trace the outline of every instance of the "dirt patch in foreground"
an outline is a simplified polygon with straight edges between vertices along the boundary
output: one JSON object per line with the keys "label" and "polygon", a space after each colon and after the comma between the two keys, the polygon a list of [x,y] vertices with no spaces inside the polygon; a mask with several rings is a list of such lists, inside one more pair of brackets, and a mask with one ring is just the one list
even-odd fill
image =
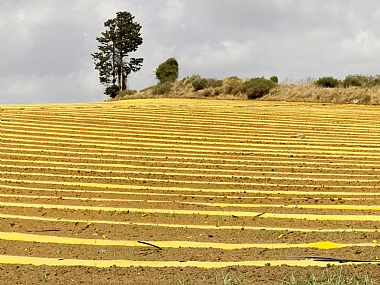
{"label": "dirt patch in foreground", "polygon": [[[0,265],[0,270],[2,277],[2,285],[25,284],[26,279],[28,284],[54,284],[58,285],[77,284],[107,284],[120,285],[133,284],[178,285],[183,284],[206,285],[212,285],[219,284],[225,277],[237,280],[237,278],[241,279],[245,284],[276,285],[280,284],[284,277],[294,275],[300,278],[307,277],[310,273],[319,276],[326,270],[318,267],[310,267],[306,268],[290,267],[285,265],[276,267],[267,266],[261,267],[232,267],[220,269],[198,269],[189,267],[181,268],[156,268],[142,267],[120,268],[116,267],[106,268],[80,267],[56,267],[42,266],[36,267],[29,265],[20,266],[18,265]],[[350,276],[363,276],[368,272],[372,278],[380,278],[380,269],[378,265],[356,265],[344,267],[344,271]],[[332,266],[327,269],[330,274],[338,274],[341,270],[341,266]]]}

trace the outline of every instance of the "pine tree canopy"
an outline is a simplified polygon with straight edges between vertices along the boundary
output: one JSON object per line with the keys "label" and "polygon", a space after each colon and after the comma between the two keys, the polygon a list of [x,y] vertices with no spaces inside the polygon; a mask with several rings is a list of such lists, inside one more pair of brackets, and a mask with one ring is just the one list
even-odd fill
{"label": "pine tree canopy", "polygon": [[127,86],[126,82],[128,75],[132,72],[136,72],[140,70],[143,62],[143,58],[130,58],[128,54],[136,51],[143,42],[140,31],[142,26],[138,23],[133,21],[134,17],[128,12],[116,12],[117,17],[113,19],[108,19],[104,24],[106,30],[100,34],[103,36],[95,38],[99,43],[98,47],[99,51],[92,54],[95,65],[95,69],[99,71],[99,77],[100,83],[106,85],[106,89],[105,94],[115,98],[118,90],[125,90]]}

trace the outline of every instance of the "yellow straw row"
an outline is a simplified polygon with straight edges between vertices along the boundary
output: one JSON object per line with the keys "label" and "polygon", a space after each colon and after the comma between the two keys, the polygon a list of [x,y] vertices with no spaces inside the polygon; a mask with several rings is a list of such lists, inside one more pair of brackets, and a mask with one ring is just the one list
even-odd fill
{"label": "yellow straw row", "polygon": [[[44,120],[50,118],[57,120],[58,118],[63,119],[83,119],[95,121],[104,121],[111,122],[114,124],[119,122],[126,123],[131,122],[135,123],[136,115],[140,118],[148,118],[152,120],[144,122],[155,126],[157,120],[161,121],[160,125],[182,126],[190,124],[196,126],[201,126],[210,125],[210,118],[201,119],[197,117],[182,115],[168,115],[160,113],[159,115],[151,115],[144,113],[130,115],[125,113],[118,112],[115,114],[123,117],[120,119],[116,118],[110,114],[106,114],[110,117],[94,117],[92,112],[90,113],[84,113],[86,117],[78,116],[79,112],[74,114],[70,113],[70,115],[64,115],[57,113],[53,115],[47,114],[31,114],[35,118],[42,117]],[[217,118],[217,123],[223,123],[227,129],[247,129],[253,126],[258,125],[262,126],[267,125],[272,128],[277,127],[282,129],[285,125],[287,128],[292,127],[297,128],[305,126],[304,122],[296,122],[293,120],[289,120],[282,123],[278,120],[269,119],[257,121],[248,121],[237,119],[238,120],[220,119],[215,115],[211,118],[214,122]],[[360,124],[364,127],[356,127],[351,128],[344,126],[331,125],[331,123],[327,122],[325,123],[316,123],[308,124],[312,127],[324,128],[338,130],[362,130],[366,131],[370,129],[378,130],[373,124]],[[187,116],[187,122],[181,123],[178,122],[179,118],[184,121]],[[235,124],[244,124],[247,126],[235,126]],[[351,126],[351,123],[346,125]]]}
{"label": "yellow straw row", "polygon": [[287,232],[307,232],[305,233],[314,232],[338,232],[342,233],[359,232],[378,232],[378,229],[351,228],[339,229],[333,229],[293,228],[288,228],[274,227],[264,226],[260,227],[248,226],[237,226],[209,225],[179,224],[169,223],[171,224],[159,223],[148,223],[119,221],[101,220],[76,219],[54,218],[45,217],[37,216],[30,216],[16,215],[6,214],[0,213],[0,218],[5,219],[14,219],[29,220],[49,222],[54,222],[78,223],[105,224],[112,225],[135,226],[163,227],[168,228],[182,228],[197,229],[220,230],[253,230],[257,231],[261,230]]}
{"label": "yellow straw row", "polygon": [[[276,243],[268,244],[240,244],[220,243],[202,242],[180,241],[144,241],[161,248],[211,248],[229,250],[234,250],[248,248],[263,248],[272,249],[295,248],[307,248],[330,249],[334,249],[348,247],[374,247],[378,245],[375,243],[341,244],[329,242],[330,241],[322,241],[313,243],[299,244]],[[45,243],[51,243],[71,245],[81,245],[104,246],[114,246],[137,247],[146,247],[150,245],[142,244],[137,241],[125,240],[91,239],[76,238],[53,236],[29,234],[12,232],[0,232],[0,240]]]}
{"label": "yellow straw row", "polygon": [[102,206],[63,205],[45,204],[20,203],[4,202],[0,202],[0,206],[9,207],[35,208],[52,209],[60,209],[79,210],[123,212],[148,213],[160,213],[176,215],[197,215],[220,216],[230,216],[251,217],[288,219],[334,221],[367,221],[380,222],[380,215],[336,215],[298,214],[287,214],[277,213],[255,212],[225,211],[211,211],[189,210],[176,209],[178,210],[166,209],[140,208],[108,207]]}
{"label": "yellow straw row", "polygon": [[[206,177],[240,178],[257,179],[268,178],[279,179],[280,177],[277,178],[272,175],[306,176],[314,180],[318,180],[320,178],[313,178],[313,176],[330,177],[332,176],[343,177],[347,176],[355,178],[356,177],[379,178],[379,174],[357,174],[321,173],[296,172],[264,171],[248,171],[217,169],[204,169],[200,171],[209,172],[229,172],[232,174],[221,174],[223,173],[212,174],[199,172],[193,173],[200,170],[197,168],[180,168],[139,166],[131,165],[125,165],[123,170],[110,170],[86,168],[77,168],[78,163],[76,163],[74,168],[72,163],[62,162],[42,161],[18,160],[18,162],[23,163],[23,165],[1,164],[10,172],[14,172],[10,169],[36,169],[59,170],[65,171],[70,170],[94,173],[109,173],[126,175],[130,174],[141,175],[168,175],[173,176]],[[47,166],[35,166],[34,163],[49,164],[54,164],[65,165],[65,167]],[[144,170],[149,170],[150,169],[170,170],[172,172],[159,171],[141,171]],[[246,175],[236,175],[236,173],[256,174],[260,174],[260,176]],[[84,164],[90,166],[102,166],[102,164]],[[182,172],[173,172],[172,171],[179,170],[191,172],[192,173]],[[293,180],[303,179],[305,178],[294,177]],[[335,181],[343,181],[335,178],[331,178]],[[1,162],[9,161],[11,160],[2,159]],[[142,169],[135,171],[128,169]],[[364,181],[359,179],[355,179],[355,181]],[[286,180],[293,177],[287,177]],[[265,174],[266,176],[261,176]]]}
{"label": "yellow straw row", "polygon": [[[131,125],[127,128],[123,126],[114,126],[111,131],[108,125],[88,126],[88,124],[75,121],[71,122],[62,121],[57,124],[56,120],[47,123],[37,122],[30,122],[30,120],[23,118],[17,118],[18,121],[7,121],[3,122],[4,127],[13,127],[9,130],[36,129],[41,130],[42,126],[49,130],[53,130],[66,133],[72,130],[90,133],[103,133],[107,135],[125,136],[132,135],[145,135],[157,137],[162,137],[162,136],[175,138],[182,137],[198,139],[208,139],[233,140],[252,139],[255,133],[254,139],[262,139],[267,138],[262,133],[270,132],[271,136],[271,139],[266,141],[280,140],[278,139],[294,142],[299,142],[296,138],[292,138],[291,135],[294,135],[294,131],[282,130],[281,134],[275,134],[269,129],[260,129],[260,134],[253,132],[250,135],[242,133],[238,135],[234,135],[222,133],[196,133],[179,131],[169,130],[171,131],[147,128],[141,129],[134,125]],[[341,136],[342,133],[339,133],[339,138],[328,136],[320,137],[323,133],[312,130],[307,130],[307,142],[329,142],[340,143],[345,142]],[[375,141],[373,139],[368,139],[362,138],[361,142]],[[318,135],[318,138],[309,137],[309,134]]]}
{"label": "yellow straw row", "polygon": [[[279,120],[274,120],[273,121],[274,123],[267,119],[259,121],[252,122],[252,118],[246,120],[242,120],[224,121],[224,122],[233,124],[242,123],[246,124],[248,123],[261,126],[265,125],[269,125],[272,130],[274,125],[278,125]],[[59,124],[68,125],[71,127],[76,128],[82,127],[82,124],[85,130],[94,128],[95,127],[90,127],[80,122],[73,120],[74,118],[71,116],[66,116],[66,118],[70,118],[72,121],[63,121]],[[23,118],[15,118],[10,121],[4,121],[5,125],[16,125],[20,122],[27,121],[25,125],[37,125],[37,123],[31,122],[30,123],[31,119]],[[199,120],[198,116],[195,118],[191,116],[192,120],[188,120],[192,127],[202,127],[206,124],[198,122],[206,122],[208,126],[210,122],[209,120]],[[299,123],[295,123],[294,119],[284,120],[279,119],[285,123],[279,125],[283,126],[283,125],[296,127],[300,126],[305,127],[305,120]],[[43,122],[49,121],[53,124],[46,124],[42,123],[41,127],[42,126],[61,126],[56,124],[57,122],[54,116],[50,121],[48,120],[49,116],[44,116]],[[356,129],[358,125],[366,127],[366,130],[373,128],[376,130],[375,124],[359,124],[354,125],[354,129]],[[94,117],[86,117],[86,120],[90,120],[98,122],[104,120],[104,118]],[[133,115],[132,119],[127,119],[126,114],[123,114],[123,122],[132,122],[137,123],[133,120],[136,115]],[[139,121],[139,123],[148,124],[153,123],[155,126],[157,118],[151,117],[155,120],[151,121]],[[315,125],[321,127],[331,127],[331,122],[328,122],[324,124]],[[176,120],[175,124],[169,124],[175,126],[182,123],[178,123],[178,116],[173,119]],[[341,126],[334,126],[334,128],[343,129],[343,134],[346,129],[348,129]],[[235,128],[237,126],[230,125],[226,125],[226,129],[231,127]],[[248,130],[252,130],[251,125],[248,125],[246,129]],[[270,128],[259,128],[263,131]],[[83,116],[77,119],[83,120]],[[362,120],[368,123],[370,120]],[[309,131],[313,133],[317,131],[309,130]],[[163,122],[164,125],[169,125],[165,122]],[[346,124],[351,127],[353,124]],[[216,116],[213,116],[213,120],[215,120]],[[178,115],[181,117],[180,119],[182,120],[182,115]],[[142,116],[138,115],[139,119]],[[376,119],[372,121],[377,122]],[[39,115],[35,116],[39,118]],[[357,122],[358,120],[353,121]],[[241,129],[242,127],[238,127]]]}
{"label": "yellow straw row", "polygon": [[[34,148],[40,150],[49,151],[49,152],[63,149],[70,149],[77,148],[83,150],[94,150],[96,154],[100,149],[109,153],[119,154],[123,151],[142,152],[146,151],[150,153],[155,153],[172,155],[173,153],[178,154],[183,153],[184,157],[189,156],[195,156],[205,158],[214,158],[221,155],[228,155],[251,154],[255,155],[259,154],[289,156],[297,157],[298,156],[307,156],[311,158],[320,157],[327,159],[335,158],[362,159],[368,160],[375,159],[380,159],[380,153],[376,152],[372,153],[368,152],[331,151],[327,150],[322,151],[314,150],[297,149],[293,150],[280,150],[275,148],[271,149],[262,148],[250,148],[217,150],[206,147],[192,146],[176,146],[167,144],[145,143],[144,144],[134,143],[129,145],[123,144],[113,144],[97,143],[89,141],[85,141],[73,143],[65,140],[54,142],[47,140],[37,140],[29,139],[26,135],[24,139],[11,137],[6,138],[2,133],[1,141],[4,146],[10,145],[12,147],[19,145],[21,151],[25,146]],[[56,146],[53,144],[63,144]],[[38,145],[42,143],[44,145]],[[104,149],[101,147],[107,147]],[[72,153],[76,153],[74,150]]]}
{"label": "yellow straw row", "polygon": [[[88,172],[91,166],[95,166],[112,168],[139,169],[157,169],[175,171],[173,170],[188,171],[204,171],[211,172],[252,173],[256,170],[236,169],[214,169],[207,167],[203,168],[183,167],[151,166],[143,165],[127,164],[105,163],[89,163],[75,162],[75,166],[90,166],[84,169]],[[27,164],[45,164],[66,165],[65,169],[74,169],[78,170],[78,168],[66,167],[69,165],[73,165],[73,161],[67,162],[48,160],[35,160],[9,159],[1,158],[1,162],[9,162],[24,163],[24,165],[20,166],[12,164],[3,164],[3,166],[15,168],[20,167],[38,168],[38,166],[32,166]],[[275,169],[282,168],[294,170],[295,169],[308,169],[316,170],[316,167],[301,166],[294,166],[264,165],[249,165],[227,164],[222,164],[224,166],[237,168],[238,166],[246,168],[266,168]],[[380,168],[376,169],[348,168],[344,168],[318,167],[317,170],[333,170],[357,172],[365,171],[376,172],[380,172]],[[176,164],[208,166],[219,166],[211,163],[187,162],[180,163],[163,161],[159,162],[155,161],[152,163],[172,164],[176,163]],[[48,156],[24,154],[13,154],[16,156],[20,156],[54,158],[62,159],[63,158],[68,159],[68,157],[62,156]],[[287,173],[295,175],[297,174],[301,175],[306,173],[300,172],[290,172],[268,171],[265,172],[261,171],[258,173]],[[333,175],[337,176],[339,175],[343,176],[347,174],[331,173],[326,174],[322,173],[307,173],[307,175]],[[350,173],[349,176],[378,176],[375,174],[354,174]],[[59,169],[52,166],[46,168],[53,169]],[[103,159],[95,158],[94,161],[100,161]],[[71,157],[75,159],[81,159],[77,157]],[[93,171],[97,171],[95,168]]]}
{"label": "yellow straw row", "polygon": [[[157,127],[139,126],[129,125],[127,128],[123,126],[113,126],[112,131],[107,127],[108,125],[93,127],[87,125],[89,124],[82,124],[79,122],[75,122],[75,125],[64,122],[62,122],[57,126],[55,120],[48,124],[44,124],[39,122],[33,123],[29,123],[27,119],[19,118],[21,126],[17,125],[17,129],[22,128],[29,128],[32,124],[32,128],[41,130],[41,126],[48,126],[48,129],[54,129],[62,133],[61,129],[66,130],[64,131],[77,129],[82,132],[84,131],[92,133],[104,133],[108,136],[111,134],[118,137],[136,135],[142,136],[144,135],[152,137],[152,136],[161,138],[162,136],[175,138],[182,137],[198,139],[211,139],[228,140],[228,138],[232,138],[235,140],[251,140],[253,139],[268,142],[272,142],[276,140],[281,142],[285,141],[295,143],[301,143],[301,141],[295,137],[291,137],[295,135],[295,131],[281,130],[281,134],[273,134],[273,132],[268,129],[260,129],[260,134],[252,133],[240,133],[239,135],[219,134],[200,133],[199,131],[193,132],[188,127],[186,133],[172,129],[165,131],[158,131]],[[302,130],[298,129],[297,133],[306,131],[307,140],[302,141],[302,143],[308,143],[312,142],[318,144],[345,144],[345,141],[349,141],[351,144],[358,145],[365,143],[370,145],[374,145],[369,142],[375,142],[374,146],[379,139],[374,139],[366,138],[368,133],[357,142],[352,137],[352,133],[347,133],[347,137],[342,136],[345,132],[339,132],[339,137],[321,136],[322,133],[318,131],[308,130]],[[17,124],[17,122],[4,122],[4,126]],[[271,139],[266,139],[269,134]],[[115,132],[115,130],[119,130],[119,132]],[[314,137],[318,134],[318,138]],[[262,133],[268,133],[265,135]]]}
{"label": "yellow straw row", "polygon": [[[244,151],[270,152],[279,149],[286,149],[282,151],[288,152],[295,151],[303,153],[311,153],[342,154],[364,154],[374,156],[380,156],[379,152],[379,148],[363,147],[354,147],[350,146],[344,147],[340,147],[321,145],[309,145],[303,144],[297,145],[287,144],[283,144],[279,141],[271,144],[253,143],[229,143],[225,147],[226,143],[198,141],[191,141],[178,139],[176,140],[171,140],[148,138],[127,137],[128,141],[114,138],[116,141],[100,139],[87,139],[87,137],[97,138],[94,136],[89,136],[77,134],[59,134],[62,136],[67,136],[70,138],[48,136],[57,133],[45,132],[29,132],[41,135],[21,134],[13,134],[2,133],[2,140],[15,141],[36,141],[28,138],[34,138],[42,139],[37,142],[49,143],[64,142],[65,145],[78,145],[82,146],[88,144],[92,146],[101,146],[111,148],[116,148],[127,149],[131,147],[130,145],[162,147],[176,149],[193,151],[195,149],[205,149],[204,152],[211,153],[217,153],[228,150],[235,152]],[[72,138],[72,136],[83,137],[83,139],[77,138]],[[166,141],[169,143],[164,143]]]}
{"label": "yellow straw row", "polygon": [[[197,181],[187,180],[167,179],[165,178],[159,179],[143,177],[125,177],[103,176],[72,175],[60,174],[54,174],[41,172],[41,173],[22,171],[24,172],[12,171],[2,171],[3,174],[7,174],[25,176],[34,176],[57,177],[71,178],[90,179],[104,179],[118,181],[142,181],[167,182],[183,183],[194,184],[204,184],[204,183],[220,185],[255,185],[255,183],[249,182],[235,182],[213,181],[209,181],[195,180]],[[308,178],[300,177],[295,178],[291,177],[267,177],[262,175],[260,176],[241,176],[225,175],[189,174],[185,173],[181,174],[175,174],[163,172],[141,172],[125,171],[125,174],[143,174],[175,176],[194,176],[198,177],[201,176],[208,177],[241,178],[265,180],[281,180],[302,181],[335,181],[344,182],[373,183],[380,186],[380,180],[376,179],[351,179],[329,178],[324,178],[306,177]]]}
{"label": "yellow straw row", "polygon": [[[151,113],[160,112],[156,115],[164,115],[169,116],[178,113],[182,115],[193,116],[194,114],[197,116],[214,117],[215,114],[222,115],[228,114],[233,117],[242,117],[255,115],[255,117],[261,117],[268,118],[267,112],[275,112],[275,115],[284,120],[284,114],[291,118],[302,119],[311,119],[316,118],[319,120],[328,120],[335,119],[341,121],[354,120],[348,114],[356,113],[362,110],[362,117],[377,118],[376,107],[372,109],[368,106],[358,106],[354,109],[340,108],[345,106],[341,106],[331,105],[332,109],[320,108],[316,105],[311,103],[305,104],[300,104],[304,107],[308,107],[307,111],[308,115],[303,110],[301,112],[298,105],[297,107],[289,102],[285,104],[279,105],[272,102],[266,105],[246,105],[232,106],[230,101],[226,104],[222,100],[222,104],[210,106],[203,102],[199,105],[194,105],[194,102],[187,102],[192,106],[176,104],[172,101],[168,102],[171,106],[159,105],[145,105],[149,100],[144,101],[138,108],[133,104],[138,100],[134,100],[123,104],[115,104],[118,102],[111,102],[112,106],[102,103],[98,103],[103,105],[92,106],[87,104],[80,104],[50,106],[26,105],[22,106],[14,105],[3,105],[2,110],[8,112],[15,109],[27,106],[26,110],[32,110],[32,112],[22,112],[29,114],[47,113],[45,111],[58,111],[53,113],[65,114],[69,113],[80,114],[91,114],[95,115],[99,113],[99,108],[102,111],[107,110],[106,114],[125,114],[126,109],[132,114],[145,114],[148,109]],[[279,109],[279,106],[286,106],[286,110]],[[320,116],[321,111],[324,112],[324,117]],[[261,114],[255,110],[262,110]],[[243,107],[252,109],[240,109]]]}
{"label": "yellow straw row", "polygon": [[[192,261],[142,261],[120,260],[93,260],[71,259],[44,258],[38,257],[20,256],[0,255],[0,264],[31,264],[35,266],[40,266],[44,265],[51,266],[86,266],[102,268],[108,268],[113,266],[122,267],[140,266],[145,267],[186,267],[217,268],[236,266],[266,266],[269,264],[272,266],[288,265],[289,266],[303,266],[301,267],[314,266],[325,267],[328,265],[341,265],[340,261],[327,261],[329,263],[310,260],[270,260],[240,261],[220,262],[222,261],[214,262]],[[361,263],[349,262],[345,264],[359,264]],[[371,263],[378,264],[379,262],[375,261]]]}
{"label": "yellow straw row", "polygon": [[[120,189],[127,190],[125,189],[144,190],[175,191],[209,192],[218,193],[248,193],[271,194],[300,195],[325,195],[329,196],[333,195],[356,196],[379,196],[380,192],[374,192],[370,193],[366,192],[337,192],[315,191],[311,192],[309,191],[279,190],[254,190],[248,189],[210,188],[212,189],[202,188],[176,187],[139,186],[133,185],[112,184],[100,183],[76,182],[45,180],[47,181],[37,180],[16,179],[8,178],[0,178],[0,182],[11,182],[20,183],[22,182],[34,184],[47,184],[58,185],[75,186],[101,188]],[[369,185],[359,186],[347,185],[343,186],[339,185],[333,186],[313,185],[291,184],[281,184],[259,183],[248,183],[252,186],[268,186],[272,187],[276,186],[287,187],[299,187],[303,188],[307,187],[312,188],[322,188],[320,189],[328,188],[369,189],[380,189],[380,185],[367,186]]]}
{"label": "yellow straw row", "polygon": [[[290,167],[300,169],[306,168],[311,169],[315,169],[315,167],[301,166],[292,166],[298,163],[304,165],[323,165],[332,166],[330,165],[339,166],[337,165],[346,166],[349,164],[351,166],[358,166],[369,167],[371,171],[380,171],[378,167],[380,162],[367,160],[360,163],[355,162],[355,160],[351,160],[343,163],[341,162],[333,162],[335,163],[316,161],[292,161],[287,157],[282,160],[270,160],[265,156],[262,157],[268,165],[256,165],[265,162],[263,160],[259,160],[256,156],[250,160],[244,159],[239,159],[238,161],[245,164],[239,164],[225,163],[228,162],[236,162],[236,159],[222,158],[207,158],[207,161],[198,162],[193,160],[198,160],[201,158],[181,156],[170,156],[171,159],[178,159],[182,161],[167,161],[168,156],[158,155],[138,155],[134,154],[121,153],[115,155],[120,156],[120,160],[124,163],[130,158],[149,159],[155,158],[162,159],[161,161],[149,161],[152,163],[178,164],[195,165],[207,165],[214,166],[223,161],[223,166],[229,166],[233,167],[242,166],[252,167],[275,168],[279,167],[288,168]],[[2,154],[10,156],[20,156],[46,158],[50,158],[78,160],[110,161],[115,162],[115,159],[106,158],[110,155],[114,155],[116,154],[104,153],[96,153],[96,155],[104,156],[104,158],[91,157],[89,156],[95,153],[78,151],[54,150],[49,150],[49,155],[42,154],[39,149],[23,148],[23,151],[34,152],[39,152],[38,154],[26,153],[6,153],[5,150],[19,151],[21,148],[15,148],[2,146]],[[340,170],[360,171],[362,169],[340,168]],[[275,163],[289,165],[291,166],[272,165],[268,163]],[[121,167],[126,164],[106,164],[109,165],[117,165],[117,167]],[[317,166],[320,169],[337,169],[327,167],[325,168]],[[65,154],[67,155],[51,155],[51,153]],[[86,155],[86,157],[78,157],[78,155]],[[255,163],[254,165],[250,165],[249,163]],[[213,161],[215,163],[210,163],[209,161]],[[69,156],[70,153],[73,156]]]}
{"label": "yellow straw row", "polygon": [[340,205],[342,204],[334,205],[306,205],[298,204],[296,205],[292,204],[288,205],[278,204],[267,204],[225,203],[194,202],[179,201],[157,200],[135,199],[128,199],[106,198],[87,198],[79,197],[57,196],[28,195],[12,194],[4,194],[0,193],[0,197],[13,198],[40,199],[50,199],[68,200],[81,201],[92,201],[115,202],[133,202],[156,203],[171,203],[202,206],[224,208],[228,207],[243,208],[286,208],[295,209],[293,208],[302,209],[317,209],[340,210],[345,210],[366,211],[364,210],[378,211],[380,210],[380,206],[372,205]]}
{"label": "yellow straw row", "polygon": [[[178,197],[179,194],[182,197],[189,197],[206,198],[210,198],[235,199],[233,200],[239,199],[243,200],[252,199],[265,199],[278,200],[286,198],[278,195],[283,193],[276,192],[277,196],[273,196],[269,197],[267,193],[261,193],[259,190],[257,194],[265,194],[262,196],[248,196],[244,195],[236,196],[221,195],[189,194],[168,193],[146,192],[132,192],[130,191],[126,192],[120,191],[98,190],[84,190],[45,188],[24,187],[13,185],[0,185],[0,189],[25,190],[29,192],[33,191],[52,192],[59,193],[57,192],[70,193],[85,193],[104,194],[127,195],[150,196],[155,196]],[[380,199],[380,197],[372,197],[368,197],[368,192],[366,197],[337,197],[331,194],[331,192],[324,192],[330,199],[349,200],[358,200],[362,201],[363,199],[368,200],[376,200]],[[303,196],[318,196],[313,199],[326,199],[326,197],[319,197],[318,193],[312,192],[308,192]],[[286,199],[297,200],[302,200],[309,199],[304,197],[300,198],[294,197],[289,197],[289,195],[293,196],[295,194],[287,194]],[[341,195],[345,195],[349,196],[351,194],[348,192],[337,192]],[[160,188],[157,190],[163,190],[163,188]],[[170,190],[170,188],[165,188],[166,190]],[[242,192],[239,190],[238,194]],[[149,189],[152,190],[156,190],[158,189]],[[131,188],[135,190],[137,188]],[[2,195],[8,195],[7,193]],[[92,199],[88,197],[87,199]],[[376,195],[380,196],[380,194]]]}

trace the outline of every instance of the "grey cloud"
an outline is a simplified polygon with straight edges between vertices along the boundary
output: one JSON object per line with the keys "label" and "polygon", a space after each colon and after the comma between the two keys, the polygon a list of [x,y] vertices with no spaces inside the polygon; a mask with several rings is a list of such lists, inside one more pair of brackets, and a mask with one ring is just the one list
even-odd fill
{"label": "grey cloud", "polygon": [[[341,78],[351,73],[377,74],[380,63],[380,7],[378,0],[346,1],[178,1],[41,1],[5,1],[2,13],[2,55],[2,79],[3,89],[14,97],[49,102],[102,100],[107,98],[102,91],[90,54],[97,51],[96,37],[104,30],[103,22],[114,17],[117,11],[129,11],[142,26],[143,43],[134,56],[144,57],[144,66],[140,72],[129,76],[129,88],[141,89],[156,83],[154,72],[159,64],[169,57],[176,57],[180,65],[180,76],[185,77],[197,73],[203,76],[222,78],[234,75],[243,77],[279,75],[280,80],[286,78],[300,79],[308,77],[333,76]],[[9,88],[21,82],[22,86],[15,89]],[[15,30],[5,29],[9,24]],[[1,103],[5,101],[2,94]]]}
{"label": "grey cloud", "polygon": [[87,56],[89,56],[83,48],[84,38],[83,31],[79,30],[76,26],[63,24],[55,25],[47,25],[35,24],[31,30],[34,43],[33,47],[29,49],[27,53],[17,57],[9,59],[8,68],[9,66],[8,72],[11,74],[17,73],[24,74],[36,74],[39,76],[43,76],[49,74],[65,75],[76,71],[80,66],[81,59]]}

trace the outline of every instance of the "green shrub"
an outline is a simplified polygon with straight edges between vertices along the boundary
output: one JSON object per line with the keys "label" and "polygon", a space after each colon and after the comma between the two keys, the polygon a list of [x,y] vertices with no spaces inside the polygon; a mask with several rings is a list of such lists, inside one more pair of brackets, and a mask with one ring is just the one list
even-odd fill
{"label": "green shrub", "polygon": [[197,78],[192,81],[192,85],[196,91],[202,90],[208,87],[210,86],[207,84],[209,84],[207,79],[205,78]]}
{"label": "green shrub", "polygon": [[364,87],[369,88],[380,85],[380,75],[374,76],[356,74],[356,75],[347,75],[343,82],[343,86],[346,88],[351,86],[360,87]]}
{"label": "green shrub", "polygon": [[236,95],[240,92],[245,92],[245,90],[243,82],[241,79],[235,76],[231,76],[233,77],[226,78],[223,85],[224,91],[225,94],[229,94]]}
{"label": "green shrub", "polygon": [[135,90],[131,90],[131,89],[129,90],[124,90],[117,93],[118,97],[123,97],[127,95],[133,95],[138,92]]}
{"label": "green shrub", "polygon": [[371,87],[380,86],[380,77],[378,78],[376,78],[368,83],[367,86],[367,87]]}
{"label": "green shrub", "polygon": [[154,85],[150,86],[140,90],[140,92],[143,92],[154,89],[154,87],[157,85]]}
{"label": "green shrub", "polygon": [[172,86],[172,82],[166,81],[168,82],[159,83],[155,86],[153,87],[152,92],[155,95],[162,95],[170,93],[170,91]]}
{"label": "green shrub", "polygon": [[213,95],[216,96],[220,95],[222,92],[221,93],[221,89],[222,88],[218,87],[214,89]]}
{"label": "green shrub", "polygon": [[212,88],[221,87],[224,81],[213,78],[201,78],[200,76],[196,75],[192,77],[194,78],[193,79],[191,83],[193,87],[196,91],[202,90],[206,88]]}
{"label": "green shrub", "polygon": [[189,83],[192,83],[193,81],[201,78],[201,76],[197,74],[193,74],[193,75],[183,78],[183,80]]}
{"label": "green shrub", "polygon": [[119,87],[116,85],[113,85],[109,86],[105,89],[104,94],[105,94],[111,97],[111,98],[115,98],[117,95],[119,91]]}
{"label": "green shrub", "polygon": [[360,87],[364,86],[367,80],[364,76],[358,75],[348,75],[343,81],[343,86],[346,88],[351,86]]}
{"label": "green shrub", "polygon": [[239,77],[235,76],[232,76],[225,79],[227,81],[242,81]]}
{"label": "green shrub", "polygon": [[202,95],[205,97],[210,97],[211,96],[213,92],[212,93],[212,89],[208,89],[210,88],[206,89],[202,91]]}
{"label": "green shrub", "polygon": [[276,83],[278,83],[278,77],[277,76],[273,76],[269,78],[271,79],[270,80]]}
{"label": "green shrub", "polygon": [[156,78],[161,82],[159,83],[169,82],[173,82],[177,80],[178,76],[178,63],[176,59],[174,58],[169,58],[169,59],[164,62],[165,63],[160,64],[156,70]]}
{"label": "green shrub", "polygon": [[332,77],[322,77],[315,81],[315,84],[318,86],[326,88],[334,88],[339,87],[340,83],[340,81],[339,80]]}
{"label": "green shrub", "polygon": [[369,104],[371,100],[371,96],[367,94],[365,95],[361,98],[360,103],[365,104]]}
{"label": "green shrub", "polygon": [[223,83],[223,82],[224,81],[213,78],[209,78],[207,79],[208,83],[208,87],[216,88],[217,87],[221,87]]}
{"label": "green shrub", "polygon": [[269,94],[269,91],[273,88],[277,86],[277,83],[273,82],[272,80],[268,80],[263,78],[253,78],[244,82],[245,93],[247,94],[248,99],[254,99],[259,98],[267,94]]}

